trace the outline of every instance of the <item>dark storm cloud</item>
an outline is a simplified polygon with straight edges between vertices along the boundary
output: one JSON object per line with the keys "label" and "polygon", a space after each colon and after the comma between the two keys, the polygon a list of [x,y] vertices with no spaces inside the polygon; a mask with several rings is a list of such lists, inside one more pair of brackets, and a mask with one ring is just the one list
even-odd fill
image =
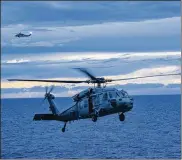
{"label": "dark storm cloud", "polygon": [[180,16],[180,2],[116,2],[63,2],[30,2],[3,2],[2,5],[3,10],[2,11],[2,24],[28,23],[28,24],[32,23],[41,22],[51,22],[60,21],[64,24],[65,23],[76,24],[75,23],[93,23],[107,21],[135,21],[147,19],[165,18],[167,17]]}

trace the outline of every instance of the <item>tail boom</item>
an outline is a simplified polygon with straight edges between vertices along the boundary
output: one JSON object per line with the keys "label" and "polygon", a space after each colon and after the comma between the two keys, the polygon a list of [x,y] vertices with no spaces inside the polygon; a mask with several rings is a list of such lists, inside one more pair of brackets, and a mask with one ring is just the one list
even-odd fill
{"label": "tail boom", "polygon": [[35,114],[33,120],[37,121],[44,120],[57,120],[58,118],[58,117],[52,114]]}

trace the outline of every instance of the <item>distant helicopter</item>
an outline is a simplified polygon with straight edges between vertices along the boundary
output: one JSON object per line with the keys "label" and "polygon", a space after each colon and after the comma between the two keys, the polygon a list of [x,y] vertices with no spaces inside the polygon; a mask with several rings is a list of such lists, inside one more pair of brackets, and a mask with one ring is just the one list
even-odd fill
{"label": "distant helicopter", "polygon": [[21,33],[19,33],[14,36],[19,38],[24,37],[28,37],[32,35],[32,32],[29,32],[31,33],[27,35],[20,32]]}
{"label": "distant helicopter", "polygon": [[[132,110],[134,101],[132,97],[128,95],[127,91],[122,90],[118,90],[115,88],[106,88],[106,83],[109,82],[127,80],[143,78],[152,77],[162,76],[181,75],[181,73],[160,75],[147,76],[141,77],[136,77],[120,79],[112,79],[98,78],[94,76],[85,69],[83,68],[77,68],[78,70],[87,75],[90,79],[88,80],[73,81],[67,80],[43,80],[21,79],[7,79],[10,81],[33,81],[40,82],[63,83],[90,83],[94,84],[94,86],[94,87],[89,88],[73,96],[72,98],[75,103],[75,104],[61,113],[59,111],[56,106],[54,102],[55,96],[51,93],[53,90],[53,86],[48,92],[48,88],[46,86],[46,91],[44,99],[45,100],[46,98],[49,104],[49,108],[52,113],[50,114],[35,114],[33,120],[55,120],[64,122],[64,125],[61,132],[65,132],[65,130],[67,122],[70,122],[75,120],[91,118],[93,122],[97,121],[98,117],[102,117],[108,115],[118,113],[119,115],[119,120],[124,122],[125,118],[124,112],[125,113]],[[97,86],[95,86],[96,83]],[[103,86],[100,85],[103,84]]]}

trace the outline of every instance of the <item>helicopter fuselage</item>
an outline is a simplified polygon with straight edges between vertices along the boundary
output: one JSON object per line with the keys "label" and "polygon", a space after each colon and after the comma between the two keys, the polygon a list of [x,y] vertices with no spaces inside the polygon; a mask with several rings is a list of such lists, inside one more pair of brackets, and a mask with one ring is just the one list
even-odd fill
{"label": "helicopter fuselage", "polygon": [[20,33],[14,36],[19,38],[22,37],[28,37],[32,35],[30,34],[27,35],[25,34]]}
{"label": "helicopter fuselage", "polygon": [[77,102],[76,103],[76,104],[67,110],[63,112],[59,115],[61,117],[60,120],[65,120],[71,121],[73,120],[90,118],[95,114],[96,111],[98,113],[98,117],[100,117],[121,112],[124,113],[131,110],[133,107],[133,98],[131,98],[125,91],[125,95],[121,93],[121,92],[114,88],[109,89],[107,88],[94,88],[92,94],[88,96],[86,96]]}
{"label": "helicopter fuselage", "polygon": [[[111,89],[105,88],[90,88],[81,92],[85,93],[85,97],[83,97],[77,101],[76,101],[74,105],[61,113],[56,113],[55,108],[56,110],[56,107],[53,101],[54,97],[55,98],[52,94],[48,95],[48,101],[50,105],[50,108],[54,114],[53,115],[49,114],[45,115],[41,115],[45,117],[44,118],[39,115],[39,118],[43,120],[56,120],[65,122],[77,120],[82,119],[91,118],[95,115],[97,115],[97,117],[100,117],[112,114],[119,113],[124,113],[130,111],[133,107],[133,98],[131,98],[124,90],[120,91],[114,88],[109,88]],[[92,92],[89,95],[87,91],[88,90]],[[35,120],[38,120],[38,118],[34,117]]]}

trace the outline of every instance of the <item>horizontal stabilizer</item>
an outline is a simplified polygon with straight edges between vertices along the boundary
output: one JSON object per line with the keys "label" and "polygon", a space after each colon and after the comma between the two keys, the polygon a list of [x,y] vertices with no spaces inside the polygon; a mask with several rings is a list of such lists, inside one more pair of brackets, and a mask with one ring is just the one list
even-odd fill
{"label": "horizontal stabilizer", "polygon": [[33,120],[37,120],[35,121],[42,120],[57,120],[57,116],[52,114],[35,114]]}

